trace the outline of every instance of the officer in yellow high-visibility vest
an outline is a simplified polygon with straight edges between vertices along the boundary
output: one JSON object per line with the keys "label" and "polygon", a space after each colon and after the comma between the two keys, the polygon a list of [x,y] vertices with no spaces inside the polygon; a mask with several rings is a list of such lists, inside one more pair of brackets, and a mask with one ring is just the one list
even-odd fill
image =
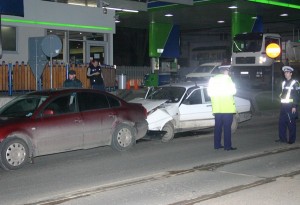
{"label": "officer in yellow high-visibility vest", "polygon": [[[220,73],[209,80],[208,89],[208,94],[211,98],[212,106],[212,110],[215,117],[214,140],[214,148],[217,149],[224,148],[224,150],[235,150],[238,148],[232,147],[231,138],[231,127],[233,120],[233,116],[236,112],[236,108],[234,98],[235,93],[236,95],[236,88],[234,83],[229,75],[230,69],[230,65],[219,67]],[[222,129],[224,133],[224,147],[221,143]]]}
{"label": "officer in yellow high-visibility vest", "polygon": [[[295,143],[296,137],[296,120],[298,117],[299,92],[299,84],[297,80],[292,79],[292,74],[294,70],[292,67],[288,66],[284,66],[283,65],[282,70],[284,73],[285,79],[282,83],[282,91],[280,95],[281,104],[279,120],[279,139],[275,141],[278,142],[282,142],[291,144]],[[287,128],[289,131],[289,138],[287,138]]]}

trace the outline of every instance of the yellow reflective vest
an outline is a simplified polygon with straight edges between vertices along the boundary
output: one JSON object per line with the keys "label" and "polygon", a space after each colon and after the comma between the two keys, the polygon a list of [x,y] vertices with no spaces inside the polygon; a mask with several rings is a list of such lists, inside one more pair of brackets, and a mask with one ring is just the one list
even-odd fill
{"label": "yellow reflective vest", "polygon": [[236,113],[236,108],[234,98],[235,93],[236,95],[236,88],[230,76],[223,74],[218,74],[210,79],[209,81],[208,88],[208,94],[211,98],[212,105],[212,109],[213,113]]}
{"label": "yellow reflective vest", "polygon": [[282,101],[280,102],[285,104],[289,103],[293,104],[293,107],[295,107],[298,105],[299,97],[299,85],[298,81],[290,79],[291,80],[284,80],[282,83],[282,91],[280,95],[281,100]]}

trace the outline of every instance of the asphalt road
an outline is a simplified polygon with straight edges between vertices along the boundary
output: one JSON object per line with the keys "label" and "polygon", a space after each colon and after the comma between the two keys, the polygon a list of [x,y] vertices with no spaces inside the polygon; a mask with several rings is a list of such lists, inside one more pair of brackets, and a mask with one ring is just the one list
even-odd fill
{"label": "asphalt road", "polygon": [[64,205],[83,204],[87,205],[100,204],[159,204],[163,205],[170,204],[286,204],[299,204],[300,199],[297,191],[300,187],[299,179],[300,169],[300,147],[299,142],[292,145],[277,143],[273,142],[277,137],[277,115],[269,115],[254,116],[252,120],[241,124],[238,130],[233,136],[233,145],[239,149],[235,151],[214,150],[212,130],[185,133],[176,136],[174,140],[168,143],[162,143],[158,140],[141,140],[131,150],[124,152],[117,152],[108,147],[77,151],[35,158],[35,164],[29,164],[20,170],[7,172],[0,169],[0,204],[45,204],[49,205],[60,204]]}

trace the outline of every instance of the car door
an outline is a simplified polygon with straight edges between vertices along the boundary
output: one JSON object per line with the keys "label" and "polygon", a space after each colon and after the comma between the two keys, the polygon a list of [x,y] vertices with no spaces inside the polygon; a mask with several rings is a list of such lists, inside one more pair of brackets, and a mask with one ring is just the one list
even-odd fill
{"label": "car door", "polygon": [[182,103],[179,108],[179,127],[182,129],[193,129],[209,127],[214,126],[214,117],[212,113],[212,106],[210,100],[210,98],[208,97],[206,88],[202,88],[198,87],[200,88],[196,88],[192,91],[190,93],[187,97]]}
{"label": "car door", "polygon": [[42,112],[41,117],[37,119],[36,127],[31,128],[35,130],[35,139],[39,155],[61,152],[65,151],[74,150],[82,148],[83,142],[83,128],[81,116],[78,110],[76,103],[76,96],[75,92],[70,94],[64,95],[56,98],[46,105]]}
{"label": "car door", "polygon": [[112,127],[116,118],[116,113],[114,109],[110,109],[109,101],[104,93],[90,92],[79,92],[78,97],[79,108],[84,124],[84,147],[89,148],[104,145],[108,145],[111,143]]}

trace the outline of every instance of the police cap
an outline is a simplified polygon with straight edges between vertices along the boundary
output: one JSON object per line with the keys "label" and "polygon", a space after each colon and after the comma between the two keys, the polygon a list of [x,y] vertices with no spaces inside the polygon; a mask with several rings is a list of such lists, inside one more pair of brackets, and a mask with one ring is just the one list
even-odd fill
{"label": "police cap", "polygon": [[283,72],[293,72],[294,70],[292,67],[288,66],[283,66],[282,69]]}

